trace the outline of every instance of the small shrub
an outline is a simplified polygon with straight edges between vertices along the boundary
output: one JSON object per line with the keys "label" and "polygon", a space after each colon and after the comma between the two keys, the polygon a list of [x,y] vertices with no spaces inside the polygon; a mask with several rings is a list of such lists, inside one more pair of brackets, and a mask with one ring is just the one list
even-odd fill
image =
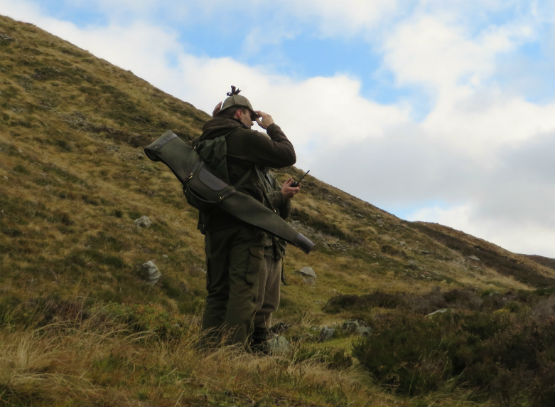
{"label": "small shrub", "polygon": [[529,404],[533,399],[538,402],[548,400],[555,391],[555,351],[553,347],[555,340],[554,317],[536,322],[526,314],[513,314],[509,312],[448,312],[431,318],[415,315],[390,314],[374,320],[372,334],[356,342],[353,347],[353,354],[381,384],[395,389],[398,393],[412,395],[422,394],[437,389],[449,380],[459,385],[472,388],[480,401],[494,399],[501,404]]}
{"label": "small shrub", "polygon": [[24,166],[20,164],[17,164],[13,169],[13,171],[17,172],[21,174],[29,175],[30,173],[28,169]]}
{"label": "small shrub", "polygon": [[439,383],[447,377],[450,366],[446,351],[441,348],[441,327],[436,321],[415,315],[407,316],[391,316],[383,317],[373,328],[377,332],[354,343],[353,354],[373,375],[380,383],[389,387],[395,388],[399,393],[413,395],[431,391],[436,389]]}
{"label": "small shrub", "polygon": [[393,308],[404,306],[404,301],[401,295],[387,293],[380,291],[376,291],[370,294],[360,296],[354,295],[341,295],[333,297],[327,302],[323,308],[324,311],[330,313],[336,313],[345,310],[367,310],[372,307]]}

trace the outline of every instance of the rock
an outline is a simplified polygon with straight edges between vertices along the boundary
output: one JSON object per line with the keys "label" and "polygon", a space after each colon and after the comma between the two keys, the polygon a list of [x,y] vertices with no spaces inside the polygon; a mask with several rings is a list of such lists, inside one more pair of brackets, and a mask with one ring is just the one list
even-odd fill
{"label": "rock", "polygon": [[134,220],[135,224],[139,227],[143,228],[147,228],[151,226],[152,224],[152,222],[148,216],[142,216],[139,218]]}
{"label": "rock", "polygon": [[370,327],[364,326],[363,327],[362,325],[357,328],[356,333],[359,335],[365,336],[369,336],[370,335],[372,331]]}
{"label": "rock", "polygon": [[282,355],[287,354],[290,350],[290,345],[286,338],[280,335],[275,335],[267,341],[267,345],[269,354],[274,355]]}
{"label": "rock", "polygon": [[1,42],[5,42],[7,43],[13,41],[14,39],[8,35],[4,33],[0,33],[0,44]]}
{"label": "rock", "polygon": [[317,277],[315,271],[310,267],[305,266],[298,271],[299,273],[306,277],[311,277],[315,279]]}
{"label": "rock", "polygon": [[157,283],[161,276],[161,274],[156,265],[152,260],[151,260],[143,264],[142,264],[141,268],[142,272],[142,276],[143,278],[148,284],[153,285]]}
{"label": "rock", "polygon": [[304,277],[306,277],[316,279],[317,276],[316,275],[315,271],[310,267],[304,266],[306,267],[303,267],[299,270],[297,271]]}
{"label": "rock", "polygon": [[468,259],[479,262],[480,260],[481,259],[474,255],[470,255],[472,256],[468,256]]}
{"label": "rock", "polygon": [[306,267],[303,267],[299,270],[297,270],[297,273],[301,274],[302,278],[303,276],[303,281],[308,284],[314,284],[316,279],[316,274],[312,268],[310,267],[304,266]]}
{"label": "rock", "polygon": [[348,333],[352,334],[356,334],[365,336],[370,334],[371,332],[371,328],[356,320],[348,320],[348,321],[343,322],[342,329]]}
{"label": "rock", "polygon": [[355,320],[347,320],[349,321],[345,321],[342,325],[342,329],[347,332],[350,333],[354,333],[360,326],[359,322]]}
{"label": "rock", "polygon": [[335,328],[324,326],[320,331],[319,340],[322,342],[330,339],[334,336],[335,332]]}

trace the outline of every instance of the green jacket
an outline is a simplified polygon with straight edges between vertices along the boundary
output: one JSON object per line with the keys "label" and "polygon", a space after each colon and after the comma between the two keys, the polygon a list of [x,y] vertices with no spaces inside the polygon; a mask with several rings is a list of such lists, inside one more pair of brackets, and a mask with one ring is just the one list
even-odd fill
{"label": "green jacket", "polygon": [[[267,206],[280,212],[288,212],[281,205],[287,205],[286,200],[277,196],[274,185],[266,179],[266,168],[281,168],[295,164],[296,158],[294,148],[278,125],[272,124],[267,129],[267,134],[246,128],[242,123],[233,119],[216,117],[204,125],[202,135],[193,142],[194,147],[211,170],[218,176],[241,191],[250,195]],[[199,224],[200,231],[213,230],[218,230],[238,225],[242,223],[217,207],[208,213],[200,213]]]}
{"label": "green jacket", "polygon": [[[270,191],[267,195],[271,203],[271,207],[275,211],[285,220],[291,214],[291,200],[284,197],[281,192],[281,186],[270,171],[265,171],[264,176],[264,180],[266,183],[267,190]],[[287,242],[275,236],[272,236],[272,248],[266,250],[267,254],[270,252],[276,260],[282,258],[285,254],[285,250]]]}

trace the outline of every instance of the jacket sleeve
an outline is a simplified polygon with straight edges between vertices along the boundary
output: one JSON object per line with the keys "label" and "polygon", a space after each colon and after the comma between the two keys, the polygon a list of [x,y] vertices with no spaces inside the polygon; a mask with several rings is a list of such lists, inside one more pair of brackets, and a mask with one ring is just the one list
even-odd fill
{"label": "jacket sleeve", "polygon": [[249,161],[261,167],[280,168],[292,165],[296,162],[296,155],[293,146],[281,129],[278,125],[274,123],[267,128],[267,135],[257,131],[246,129],[237,129],[228,136],[227,141],[227,153],[229,156]]}

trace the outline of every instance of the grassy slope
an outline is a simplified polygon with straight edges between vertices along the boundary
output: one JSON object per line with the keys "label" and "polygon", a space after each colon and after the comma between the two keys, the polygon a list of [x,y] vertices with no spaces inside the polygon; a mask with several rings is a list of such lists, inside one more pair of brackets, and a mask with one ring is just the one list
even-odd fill
{"label": "grassy slope", "polygon": [[[195,229],[196,212],[183,201],[177,181],[163,165],[147,161],[140,148],[168,128],[186,138],[197,136],[208,115],[157,89],[133,75],[28,24],[0,17],[0,269],[1,317],[6,358],[1,359],[0,399],[18,403],[87,400],[92,403],[232,403],[318,404],[413,403],[393,396],[374,386],[356,367],[343,371],[331,370],[309,361],[299,364],[290,359],[266,360],[229,351],[208,355],[196,354],[191,347],[204,294],[204,262],[202,237]],[[343,294],[361,295],[376,290],[395,293],[419,293],[465,287],[496,291],[537,288],[551,284],[553,272],[549,266],[439,225],[406,222],[309,176],[301,195],[295,198],[294,224],[319,245],[310,256],[290,247],[285,264],[289,285],[283,288],[283,302],[276,318],[294,325],[293,332],[302,337],[312,325],[333,324],[349,315],[325,313],[322,308],[330,298]],[[154,259],[164,276],[153,288],[139,277],[140,264]],[[319,274],[315,285],[306,285],[294,271],[308,264]],[[131,326],[131,331],[153,331],[167,342],[119,334]],[[146,230],[136,227],[133,220],[142,215],[150,216],[154,225]],[[436,400],[448,399],[450,403],[464,402],[465,394],[437,395]],[[291,167],[280,172],[281,178],[301,172]],[[72,382],[75,394],[62,391],[67,381]],[[233,370],[231,377],[220,372],[222,364]],[[32,351],[29,343],[43,351]]]}

